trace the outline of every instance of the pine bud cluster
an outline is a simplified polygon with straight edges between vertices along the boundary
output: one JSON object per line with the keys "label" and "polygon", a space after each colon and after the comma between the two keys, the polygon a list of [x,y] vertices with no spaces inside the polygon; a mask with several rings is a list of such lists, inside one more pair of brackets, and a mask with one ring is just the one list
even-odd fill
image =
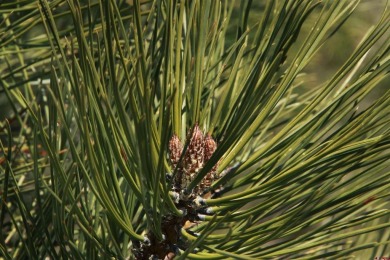
{"label": "pine bud cluster", "polygon": [[[180,191],[186,188],[197,175],[210,158],[211,158],[217,147],[217,143],[208,133],[205,137],[197,124],[196,124],[190,132],[187,137],[188,146],[185,152],[184,156],[182,156],[183,150],[183,145],[180,140],[176,135],[173,135],[169,143],[169,156],[174,175],[174,188]],[[195,194],[200,194],[208,188],[210,187],[213,182],[217,177],[218,161],[201,181],[194,189]]]}

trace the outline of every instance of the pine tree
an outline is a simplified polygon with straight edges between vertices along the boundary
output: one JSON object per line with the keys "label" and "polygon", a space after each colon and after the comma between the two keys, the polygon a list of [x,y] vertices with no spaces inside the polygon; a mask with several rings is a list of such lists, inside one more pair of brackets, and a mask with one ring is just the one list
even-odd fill
{"label": "pine tree", "polygon": [[[0,2],[0,70],[1,120],[0,173],[2,201],[0,207],[0,253],[6,259],[282,259],[373,259],[388,256],[390,237],[389,197],[390,193],[390,93],[389,89],[390,47],[388,4],[383,1],[372,3],[353,0],[214,1],[191,0],[117,1],[32,0]],[[360,15],[373,13],[377,15],[367,20],[359,20]],[[362,31],[358,40],[345,34]],[[326,68],[324,60],[329,60],[332,66]]]}

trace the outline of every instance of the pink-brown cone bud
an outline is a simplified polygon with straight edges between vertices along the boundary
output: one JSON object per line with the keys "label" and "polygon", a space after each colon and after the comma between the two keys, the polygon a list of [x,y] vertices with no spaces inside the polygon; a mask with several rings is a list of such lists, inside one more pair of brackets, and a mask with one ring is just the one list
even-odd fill
{"label": "pink-brown cone bud", "polygon": [[174,134],[169,142],[169,150],[170,160],[173,167],[176,168],[177,163],[180,161],[181,154],[183,149],[183,146],[180,140],[177,135]]}
{"label": "pink-brown cone bud", "polygon": [[176,168],[175,182],[176,186],[181,184],[181,180],[183,177],[183,169],[182,164],[179,164],[181,155],[183,150],[183,146],[180,140],[177,135],[174,134],[170,140],[169,143],[169,152],[170,160],[173,172]]}
{"label": "pink-brown cone bud", "polygon": [[[214,139],[208,134],[205,138],[204,141],[204,152],[205,150],[204,163],[205,163],[211,158],[217,147],[217,145]],[[217,169],[219,162],[217,162],[213,167],[207,174],[203,179],[200,184],[201,191],[202,189],[210,187],[212,183],[216,178]]]}
{"label": "pink-brown cone bud", "polygon": [[196,174],[200,171],[203,166],[204,158],[203,135],[203,134],[200,130],[198,125],[196,124],[193,129],[191,133],[190,141],[185,155],[184,162],[185,163],[184,168],[184,174],[182,180],[182,186],[187,187],[191,181],[195,178]]}
{"label": "pink-brown cone bud", "polygon": [[205,138],[204,141],[204,155],[205,153],[204,159],[206,163],[211,157],[215,151],[217,147],[217,145],[213,138],[208,134]]}

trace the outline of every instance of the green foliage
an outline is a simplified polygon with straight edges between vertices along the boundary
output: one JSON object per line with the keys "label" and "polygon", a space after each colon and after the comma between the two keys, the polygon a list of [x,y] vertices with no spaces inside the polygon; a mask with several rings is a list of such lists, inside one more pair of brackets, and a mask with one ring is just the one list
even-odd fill
{"label": "green foliage", "polygon": [[[362,4],[357,1],[266,1],[252,10],[252,1],[143,1],[116,1],[28,0],[0,4],[0,58],[0,94],[5,107],[1,120],[0,178],[1,182],[0,253],[7,259],[73,258],[78,259],[110,258],[121,259],[133,257],[133,244],[147,244],[144,238],[151,234],[159,241],[165,241],[163,231],[167,216],[182,217],[185,213],[177,206],[167,173],[174,173],[168,158],[168,142],[174,133],[184,142],[188,132],[197,123],[202,131],[213,136],[219,146],[188,187],[194,189],[218,162],[219,179],[212,184],[213,189],[221,189],[218,197],[204,198],[205,208],[196,225],[181,229],[177,259],[268,259],[286,257],[293,259],[344,259],[359,255],[363,260],[386,255],[389,251],[390,139],[390,92],[387,86],[390,64],[390,14],[387,5],[383,5],[377,22],[369,29],[351,54],[333,74],[318,85],[310,85],[307,68],[323,48],[339,48],[326,44]],[[315,77],[321,80],[321,70],[318,66]]]}

